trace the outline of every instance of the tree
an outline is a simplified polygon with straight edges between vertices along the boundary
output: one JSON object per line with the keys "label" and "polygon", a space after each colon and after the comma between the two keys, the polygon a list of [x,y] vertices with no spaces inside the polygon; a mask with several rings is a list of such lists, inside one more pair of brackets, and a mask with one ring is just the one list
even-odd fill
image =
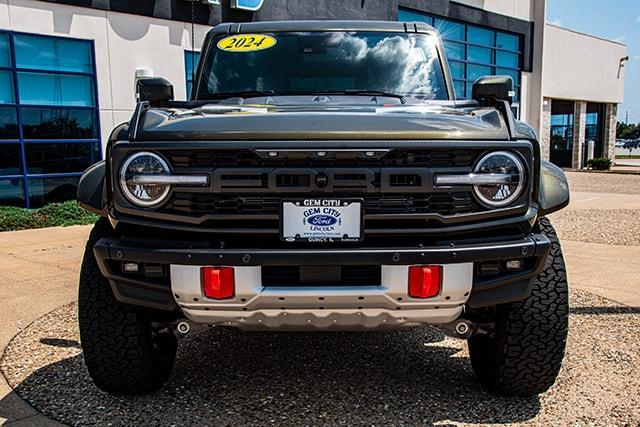
{"label": "tree", "polygon": [[616,137],[618,139],[640,139],[640,124],[626,124],[622,122],[617,122]]}

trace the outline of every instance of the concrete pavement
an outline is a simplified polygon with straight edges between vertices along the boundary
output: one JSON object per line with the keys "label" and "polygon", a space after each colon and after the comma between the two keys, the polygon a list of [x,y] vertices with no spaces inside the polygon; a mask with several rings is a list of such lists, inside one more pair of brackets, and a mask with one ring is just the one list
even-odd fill
{"label": "concrete pavement", "polygon": [[[0,348],[4,349],[13,336],[32,321],[59,306],[72,301],[76,298],[78,274],[84,245],[91,227],[85,226],[74,226],[0,233],[0,300],[4,304],[0,313]],[[12,425],[58,425],[34,409],[13,392],[0,374],[0,424],[5,422]]]}

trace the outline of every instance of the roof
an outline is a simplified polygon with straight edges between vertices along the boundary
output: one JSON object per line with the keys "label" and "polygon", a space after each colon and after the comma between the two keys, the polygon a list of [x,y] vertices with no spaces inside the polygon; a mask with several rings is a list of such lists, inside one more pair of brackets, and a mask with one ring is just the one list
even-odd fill
{"label": "roof", "polygon": [[225,33],[282,32],[305,31],[311,32],[316,31],[369,31],[392,32],[435,32],[435,29],[431,26],[422,22],[413,23],[409,22],[387,21],[343,20],[294,20],[290,21],[269,21],[238,23],[224,23],[216,26],[209,32],[216,34]]}

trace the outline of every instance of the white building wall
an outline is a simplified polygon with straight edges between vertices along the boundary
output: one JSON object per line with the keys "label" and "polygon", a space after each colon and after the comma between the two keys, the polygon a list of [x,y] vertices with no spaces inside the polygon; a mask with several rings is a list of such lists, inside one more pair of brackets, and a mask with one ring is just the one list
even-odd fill
{"label": "white building wall", "polygon": [[606,40],[546,23],[544,35],[545,41],[543,63],[543,91],[544,97],[559,99],[578,100],[606,103],[622,103],[624,98],[624,67],[620,67],[620,59],[627,55],[625,45],[612,41]]}
{"label": "white building wall", "polygon": [[[61,36],[94,41],[102,144],[104,149],[106,139],[114,126],[129,120],[135,106],[134,77],[136,68],[152,69],[155,76],[167,78],[174,86],[176,99],[186,99],[184,52],[191,49],[191,24],[187,23],[157,19],[140,16],[31,0],[8,0],[0,4],[0,29],[36,34]],[[209,26],[195,25],[195,48],[199,51]]]}

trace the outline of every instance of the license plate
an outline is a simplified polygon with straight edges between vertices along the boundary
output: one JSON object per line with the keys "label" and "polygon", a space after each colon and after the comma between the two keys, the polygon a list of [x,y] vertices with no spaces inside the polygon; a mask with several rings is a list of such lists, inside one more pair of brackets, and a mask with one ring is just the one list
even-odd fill
{"label": "license plate", "polygon": [[362,232],[362,200],[326,199],[303,199],[299,200],[284,201],[282,205],[281,218],[281,231],[282,239],[288,242],[302,241],[315,242],[357,242],[361,240]]}

